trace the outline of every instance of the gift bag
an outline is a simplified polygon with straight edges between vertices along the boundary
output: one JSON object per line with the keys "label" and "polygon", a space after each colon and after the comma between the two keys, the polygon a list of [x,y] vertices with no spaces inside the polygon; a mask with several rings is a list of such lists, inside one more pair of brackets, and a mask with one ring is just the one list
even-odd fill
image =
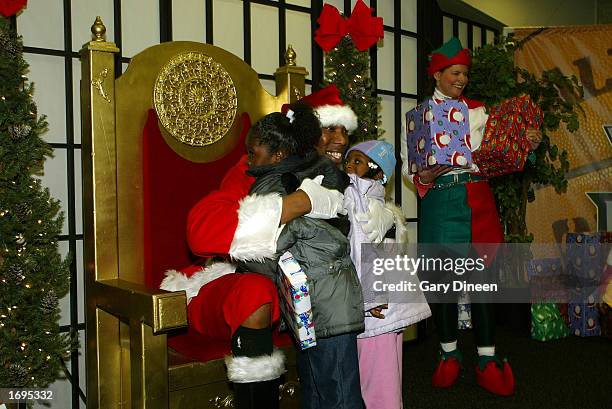
{"label": "gift bag", "polygon": [[530,147],[530,144],[526,137],[526,132],[529,127],[538,129],[542,123],[543,115],[541,109],[526,95],[513,97],[503,101],[499,104],[490,108],[487,123],[480,148],[473,153],[473,159],[479,169],[479,173],[488,177],[492,177],[522,171],[524,167]]}
{"label": "gift bag", "polygon": [[439,164],[462,168],[469,168],[472,164],[468,107],[464,102],[457,100],[438,100],[429,98],[410,111],[406,112],[406,136],[407,140],[409,171],[414,175],[419,167],[423,168]]}
{"label": "gift bag", "polygon": [[293,333],[297,342],[302,350],[309,348],[317,344],[309,291],[309,287],[307,277],[298,262],[295,260],[290,252],[286,252],[279,258],[279,266],[281,269],[281,310],[286,323]]}

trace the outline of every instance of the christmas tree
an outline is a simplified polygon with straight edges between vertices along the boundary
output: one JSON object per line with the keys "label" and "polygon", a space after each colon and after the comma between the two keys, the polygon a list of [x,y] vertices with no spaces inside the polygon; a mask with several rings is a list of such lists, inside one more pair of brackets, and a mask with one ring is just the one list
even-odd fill
{"label": "christmas tree", "polygon": [[380,127],[381,121],[379,113],[380,97],[375,96],[375,85],[369,75],[370,67],[370,60],[369,51],[358,51],[349,35],[341,39],[340,43],[325,55],[325,72],[324,85],[334,84],[339,88],[342,100],[352,108],[358,118],[358,127],[351,135],[351,144],[367,140],[376,139],[382,136],[384,131]]}
{"label": "christmas tree", "polygon": [[61,233],[63,221],[59,202],[53,199],[37,178],[42,172],[45,158],[52,154],[52,148],[39,137],[47,130],[44,116],[39,117],[32,97],[33,87],[26,77],[28,66],[23,57],[21,41],[10,27],[7,19],[0,17],[0,387],[46,387],[59,377],[63,359],[68,359],[71,346],[71,336],[60,333],[59,323],[60,313],[58,302],[69,290],[69,262],[61,257],[58,250],[57,236]]}

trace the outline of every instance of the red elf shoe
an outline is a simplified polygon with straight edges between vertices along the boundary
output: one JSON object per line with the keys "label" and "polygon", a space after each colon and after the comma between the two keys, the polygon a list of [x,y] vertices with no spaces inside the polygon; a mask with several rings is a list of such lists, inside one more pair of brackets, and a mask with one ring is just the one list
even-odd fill
{"label": "red elf shoe", "polygon": [[476,368],[476,378],[478,385],[479,385],[491,393],[502,396],[509,396],[514,393],[515,385],[515,381],[511,367],[505,359],[502,363],[496,356],[481,356],[480,359],[479,364]]}
{"label": "red elf shoe", "polygon": [[440,359],[432,377],[432,385],[437,388],[447,388],[452,386],[458,378],[461,368],[462,356],[458,349],[451,352],[444,352],[440,351]]}

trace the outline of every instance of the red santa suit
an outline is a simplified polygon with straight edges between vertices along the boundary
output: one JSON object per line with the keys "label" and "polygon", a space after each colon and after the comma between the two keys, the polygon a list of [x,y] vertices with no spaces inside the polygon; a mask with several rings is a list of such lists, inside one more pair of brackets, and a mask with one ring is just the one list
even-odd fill
{"label": "red santa suit", "polygon": [[[239,260],[261,260],[275,253],[283,201],[278,194],[262,195],[247,195],[254,179],[245,173],[248,168],[246,155],[241,160],[228,171],[219,188],[201,199],[190,211],[187,222],[187,239],[193,254],[204,257],[227,256]],[[214,264],[206,268],[196,264],[180,271],[168,271],[160,287],[169,291],[186,290],[188,299],[188,316],[190,324],[197,331],[217,339],[228,340],[245,319],[264,304],[272,304],[272,322],[279,320],[280,314],[277,291],[272,281],[266,277],[255,273],[235,273],[235,266],[228,262]]]}
{"label": "red santa suit", "polygon": [[[193,254],[206,258],[221,256],[236,260],[261,261],[274,255],[276,251],[276,242],[283,227],[280,223],[283,202],[281,196],[276,193],[262,195],[248,194],[255,179],[245,173],[248,169],[247,157],[243,156],[240,161],[228,171],[219,188],[201,199],[190,211],[187,221],[187,240]],[[208,267],[192,266],[181,271],[167,271],[160,288],[170,291],[186,290],[188,300],[188,316],[190,327],[196,331],[215,339],[232,342],[234,334],[245,320],[263,305],[271,304],[272,323],[280,319],[279,299],[276,286],[268,277],[254,273],[235,273],[235,266],[229,262],[214,263]],[[280,350],[276,350],[269,356],[265,355],[256,357],[236,356],[225,357],[229,380],[235,383],[259,382],[276,379],[284,372],[284,361]],[[343,106],[337,87],[328,86],[303,99],[315,108],[319,116],[322,126],[342,125],[350,132],[357,127],[357,117],[349,108]],[[316,387],[310,388],[315,393]]]}
{"label": "red santa suit", "polygon": [[[282,207],[282,198],[275,194],[257,196],[248,194],[254,179],[244,173],[248,169],[247,157],[243,156],[240,161],[228,171],[219,188],[201,199],[190,211],[187,222],[187,241],[193,253],[206,259],[215,256],[230,257],[234,259],[262,259],[275,254]],[[231,342],[233,335],[245,320],[263,305],[271,304],[271,322],[279,321],[280,315],[279,301],[276,287],[270,279],[257,273],[236,273],[234,265],[229,262],[217,262],[205,268],[200,265],[194,265],[180,271],[172,270],[166,272],[166,277],[159,287],[168,291],[186,290],[187,295],[189,324],[192,329],[214,339]],[[252,358],[243,356],[225,356],[229,380],[235,383],[263,382],[276,379],[285,372],[284,355],[279,349],[271,354]]]}

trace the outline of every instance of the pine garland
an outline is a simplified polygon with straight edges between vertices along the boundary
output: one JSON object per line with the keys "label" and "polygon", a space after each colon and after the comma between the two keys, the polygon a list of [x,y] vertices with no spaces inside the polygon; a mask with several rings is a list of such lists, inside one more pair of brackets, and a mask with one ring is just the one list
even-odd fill
{"label": "pine garland", "polygon": [[514,65],[514,54],[517,44],[512,36],[501,38],[493,44],[485,45],[474,51],[470,73],[470,81],[466,91],[466,96],[483,102],[488,106],[494,105],[507,98],[523,94],[530,95],[531,99],[538,104],[543,111],[544,115],[542,128],[543,136],[542,141],[535,151],[535,162],[526,164],[524,171],[497,177],[490,180],[490,184],[494,193],[500,217],[508,242],[531,242],[534,236],[527,231],[526,214],[527,203],[535,200],[535,186],[553,186],[558,194],[566,192],[568,182],[566,177],[569,167],[567,152],[559,149],[550,138],[548,134],[564,123],[570,132],[575,132],[579,127],[579,113],[582,109],[579,105],[583,98],[583,90],[575,76],[565,76],[557,69],[543,71],[538,77]]}
{"label": "pine garland", "polygon": [[57,237],[61,232],[63,221],[59,202],[51,197],[48,189],[42,187],[37,176],[42,173],[44,160],[52,154],[52,148],[40,138],[48,126],[44,116],[38,117],[35,103],[32,98],[33,87],[26,77],[28,66],[23,57],[21,40],[11,29],[6,19],[0,17],[0,308],[0,385],[4,387],[47,387],[61,376],[61,359],[66,359],[73,344],[70,335],[59,333],[60,310],[57,303],[69,290],[69,261],[61,258],[58,249]]}
{"label": "pine garland", "polygon": [[359,52],[348,35],[341,40],[339,44],[325,55],[325,72],[324,85],[334,84],[339,88],[342,100],[352,108],[358,118],[358,127],[351,135],[351,144],[367,140],[378,139],[383,135],[384,131],[380,126],[381,122],[379,111],[381,98],[374,95],[375,85],[369,75],[370,65],[369,51]]}

